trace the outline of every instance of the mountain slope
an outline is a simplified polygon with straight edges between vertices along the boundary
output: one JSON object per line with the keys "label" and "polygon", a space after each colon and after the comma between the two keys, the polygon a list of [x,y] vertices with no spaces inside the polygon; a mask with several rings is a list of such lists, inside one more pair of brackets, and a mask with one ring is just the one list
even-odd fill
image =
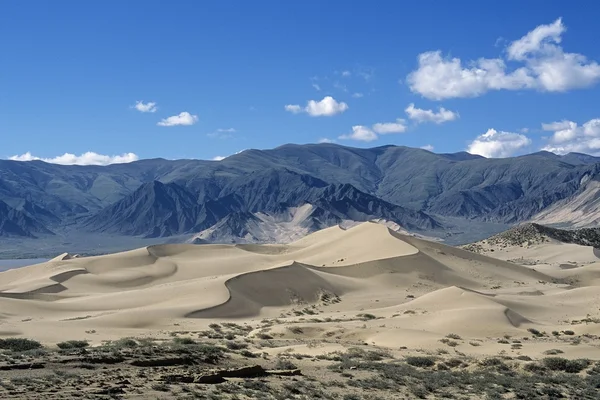
{"label": "mountain slope", "polygon": [[189,231],[195,226],[199,207],[194,196],[183,188],[173,183],[165,184],[154,181],[143,185],[130,195],[101,211],[85,221],[84,226],[93,232],[114,233],[126,235],[141,235],[147,237],[169,236]]}
{"label": "mountain slope", "polygon": [[[594,157],[578,154],[559,156],[545,152],[507,159],[488,159],[466,153],[442,154],[399,146],[385,146],[368,149],[361,149],[329,144],[286,145],[270,150],[248,150],[219,161],[153,159],[106,166],[63,166],[34,161],[30,162],[0,161],[0,200],[57,232],[83,230],[111,234],[159,237],[207,229],[232,212],[274,213],[278,210],[309,204],[323,208],[327,200],[336,201],[337,217],[374,218],[401,220],[401,225],[422,229],[435,229],[439,217],[487,223],[518,223],[532,219],[560,204],[576,203],[576,212],[563,214],[559,222],[566,224],[583,222],[586,214],[596,209],[593,196],[584,194],[588,181],[600,181],[600,165]],[[154,182],[174,186],[164,201],[146,186]],[[337,198],[329,192],[341,190],[345,184],[355,193]]]}
{"label": "mountain slope", "polygon": [[25,213],[19,210],[14,209],[4,202],[0,200],[0,237],[24,237],[35,238],[37,234],[53,235],[53,233],[42,224],[29,216]]}

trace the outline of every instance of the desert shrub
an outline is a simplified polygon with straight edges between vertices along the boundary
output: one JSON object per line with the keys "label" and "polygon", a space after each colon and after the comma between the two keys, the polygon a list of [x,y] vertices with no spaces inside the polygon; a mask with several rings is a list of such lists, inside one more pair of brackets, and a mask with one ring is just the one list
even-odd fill
{"label": "desert shrub", "polygon": [[133,348],[138,347],[138,342],[132,338],[123,338],[118,340],[110,342],[108,346],[119,348]]}
{"label": "desert shrub", "polygon": [[227,343],[226,341],[226,347],[231,350],[239,350],[246,349],[248,346],[248,344],[243,342],[228,341]]}
{"label": "desert shrub", "polygon": [[543,334],[538,330],[534,328],[529,328],[528,331],[529,332],[535,336],[540,337],[538,336],[543,336]]}
{"label": "desert shrub", "polygon": [[457,358],[451,358],[445,362],[446,365],[451,368],[455,368],[463,365],[463,361]]}
{"label": "desert shrub", "polygon": [[282,358],[278,359],[275,365],[275,369],[286,370],[298,369],[297,368],[297,367],[294,363],[287,359],[280,359]]}
{"label": "desert shrub", "polygon": [[254,353],[246,349],[240,351],[240,355],[247,358],[258,358],[259,356],[259,354],[258,353]]}
{"label": "desert shrub", "polygon": [[571,330],[567,330],[563,331],[563,334],[568,335],[570,336],[575,335],[575,332]]}
{"label": "desert shrub", "polygon": [[273,339],[273,336],[270,335],[266,333],[262,332],[259,333],[255,335],[258,339],[267,340]]}
{"label": "desert shrub", "polygon": [[57,343],[57,347],[61,349],[79,349],[84,348],[89,346],[89,344],[87,341],[79,340],[71,340],[63,342]]}
{"label": "desert shrub", "polygon": [[372,320],[378,318],[375,315],[366,313],[361,313],[363,314],[358,314],[357,317],[363,320]]}
{"label": "desert shrub", "polygon": [[181,338],[178,337],[173,339],[173,343],[175,344],[182,345],[192,345],[196,344],[196,341],[192,339],[187,337]]}
{"label": "desert shrub", "polygon": [[543,360],[543,365],[549,369],[555,371],[563,371],[569,373],[579,373],[590,365],[590,361],[586,359],[569,360],[561,357],[548,357]]}
{"label": "desert shrub", "polygon": [[522,361],[532,361],[532,358],[528,356],[524,355],[520,355],[515,358]]}
{"label": "desert shrub", "polygon": [[435,360],[437,360],[433,357],[427,356],[410,356],[405,358],[405,360],[408,364],[416,367],[425,368],[435,365]]}
{"label": "desert shrub", "polygon": [[558,349],[551,349],[543,352],[543,354],[548,355],[555,355],[565,353],[562,350]]}
{"label": "desert shrub", "polygon": [[6,339],[0,339],[0,349],[9,350],[15,352],[19,352],[32,350],[42,348],[42,344],[39,342],[34,340],[23,338],[10,338]]}
{"label": "desert shrub", "polygon": [[458,340],[462,340],[461,336],[457,334],[453,333],[451,333],[446,335],[446,338]]}

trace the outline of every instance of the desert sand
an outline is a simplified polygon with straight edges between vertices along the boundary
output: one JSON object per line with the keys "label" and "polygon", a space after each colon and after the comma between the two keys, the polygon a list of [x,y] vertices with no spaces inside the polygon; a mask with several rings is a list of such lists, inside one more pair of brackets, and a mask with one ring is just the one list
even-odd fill
{"label": "desert sand", "polygon": [[[489,254],[502,258],[536,260],[522,265],[397,233],[380,224],[364,223],[346,230],[336,227],[317,232],[288,245],[161,245],[105,256],[73,258],[65,254],[45,263],[3,272],[0,276],[0,335],[34,338],[48,345],[70,339],[88,340],[92,345],[125,337],[167,337],[173,331],[194,333],[205,330],[213,323],[233,322],[251,327],[249,338],[264,333],[289,342],[288,346],[269,349],[271,353],[290,351],[289,346],[305,346],[310,342],[318,342],[321,347],[310,351],[318,352],[365,343],[394,350],[433,351],[447,345],[446,335],[461,337],[450,344],[449,350],[477,357],[500,354],[539,356],[549,349],[560,349],[566,357],[600,358],[597,336],[600,330],[600,282],[600,264],[591,248],[548,242],[533,249],[502,249]],[[542,332],[543,336],[532,336],[531,329]],[[561,334],[565,330],[574,331],[573,335]],[[265,327],[264,320],[275,321]],[[514,342],[505,338],[526,339]]]}

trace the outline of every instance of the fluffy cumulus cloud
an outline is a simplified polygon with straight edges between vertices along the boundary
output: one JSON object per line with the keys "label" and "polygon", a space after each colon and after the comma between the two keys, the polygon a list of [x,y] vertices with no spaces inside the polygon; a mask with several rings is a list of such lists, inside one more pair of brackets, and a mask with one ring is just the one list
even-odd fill
{"label": "fluffy cumulus cloud", "polygon": [[395,122],[377,123],[372,126],[372,130],[378,134],[386,134],[401,133],[405,132],[407,128],[403,119],[397,119],[397,121]]}
{"label": "fluffy cumulus cloud", "polygon": [[152,113],[156,112],[158,110],[157,103],[155,102],[151,102],[145,103],[142,101],[137,101],[135,105],[132,107],[139,111],[145,113],[149,112]]}
{"label": "fluffy cumulus cloud", "polygon": [[78,155],[68,153],[52,158],[43,158],[32,155],[29,151],[21,155],[17,155],[10,157],[10,160],[19,161],[30,161],[39,160],[49,163],[67,165],[104,165],[133,162],[138,160],[139,158],[135,153],[127,153],[120,155],[114,155],[112,156],[99,154],[94,152],[88,152]]}
{"label": "fluffy cumulus cloud", "polygon": [[477,154],[489,158],[496,158],[509,157],[531,144],[531,140],[524,135],[516,133],[500,131],[493,129],[489,129],[487,132],[479,136],[469,144],[467,151],[472,154]]}
{"label": "fluffy cumulus cloud", "polygon": [[575,122],[567,120],[542,124],[542,129],[553,133],[543,150],[550,151],[559,154],[565,154],[571,152],[577,152],[595,155],[600,155],[600,118],[589,120],[580,126]]}
{"label": "fluffy cumulus cloud", "polygon": [[220,161],[226,158],[227,157],[221,156],[216,156],[212,158],[212,161]]}
{"label": "fluffy cumulus cloud", "polygon": [[406,131],[407,128],[403,119],[397,119],[396,122],[392,122],[378,123],[374,124],[370,127],[362,125],[357,125],[352,127],[352,133],[341,135],[338,139],[349,140],[355,140],[359,141],[370,142],[378,139],[379,135],[402,133]]}
{"label": "fluffy cumulus cloud", "polygon": [[313,117],[328,116],[333,116],[344,112],[350,107],[344,102],[339,102],[329,95],[319,101],[313,100],[309,100],[306,106],[302,107],[299,105],[285,105],[285,110],[292,113],[296,114],[304,112]]}
{"label": "fluffy cumulus cloud", "polygon": [[159,126],[163,126],[167,127],[174,126],[187,126],[194,125],[198,120],[198,115],[193,115],[188,112],[184,111],[177,115],[168,117],[163,119],[156,124]]}
{"label": "fluffy cumulus cloud", "polygon": [[355,140],[359,141],[370,142],[376,140],[378,137],[376,133],[368,127],[361,125],[357,125],[352,127],[352,133],[339,136],[339,139]]}
{"label": "fluffy cumulus cloud", "polygon": [[452,121],[458,118],[460,114],[446,109],[442,107],[439,108],[438,113],[430,109],[426,110],[424,109],[416,108],[412,102],[405,110],[406,114],[407,114],[409,119],[416,121],[417,123],[428,122],[432,122],[437,124],[441,124],[445,122]]}
{"label": "fluffy cumulus cloud", "polygon": [[[476,97],[493,90],[513,90],[532,89],[551,92],[560,92],[592,86],[600,80],[600,66],[596,61],[588,60],[584,55],[564,52],[560,44],[562,35],[566,30],[561,18],[548,25],[540,25],[521,38],[510,43],[507,48],[503,58],[470,60],[464,63],[458,58],[446,58],[439,50],[422,53],[418,57],[418,68],[407,76],[407,81],[411,90],[427,98],[437,100],[460,97]],[[505,59],[519,65],[512,70],[507,67]]]}
{"label": "fluffy cumulus cloud", "polygon": [[434,150],[434,146],[433,146],[429,144],[427,145],[421,146],[420,148],[428,151],[432,151]]}

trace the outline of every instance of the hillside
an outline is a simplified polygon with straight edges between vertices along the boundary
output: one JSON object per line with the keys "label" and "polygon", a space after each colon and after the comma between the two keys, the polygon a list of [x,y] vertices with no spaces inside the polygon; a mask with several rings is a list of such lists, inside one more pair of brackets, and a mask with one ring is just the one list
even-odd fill
{"label": "hillside", "polygon": [[569,244],[576,244],[582,246],[591,246],[595,248],[600,248],[600,228],[590,228],[571,230],[558,229],[533,223],[526,223],[514,227],[504,232],[499,233],[481,241],[462,246],[464,249],[475,252],[481,252],[484,246],[500,249],[512,247],[530,247],[553,241]]}
{"label": "hillside", "polygon": [[[244,213],[274,215],[289,209],[310,205],[325,210],[327,221],[383,219],[399,224],[404,229],[423,233],[436,232],[439,237],[449,232],[453,242],[460,242],[460,234],[474,223],[488,224],[489,228],[481,231],[480,237],[501,230],[493,225],[515,224],[540,217],[551,210],[556,220],[565,225],[583,220],[582,212],[593,206],[594,196],[587,196],[600,178],[600,165],[595,158],[579,154],[559,156],[543,152],[514,158],[488,159],[466,153],[442,154],[399,146],[389,146],[361,149],[330,144],[286,145],[270,150],[248,150],[219,161],[150,159],[131,163],[102,166],[64,166],[37,162],[0,161],[0,200],[52,231],[66,236],[67,240],[78,241],[88,233],[117,237],[160,238],[198,233],[210,228],[232,213]],[[564,212],[568,204],[576,204],[578,212]],[[7,235],[9,224],[4,224],[3,235]]]}

